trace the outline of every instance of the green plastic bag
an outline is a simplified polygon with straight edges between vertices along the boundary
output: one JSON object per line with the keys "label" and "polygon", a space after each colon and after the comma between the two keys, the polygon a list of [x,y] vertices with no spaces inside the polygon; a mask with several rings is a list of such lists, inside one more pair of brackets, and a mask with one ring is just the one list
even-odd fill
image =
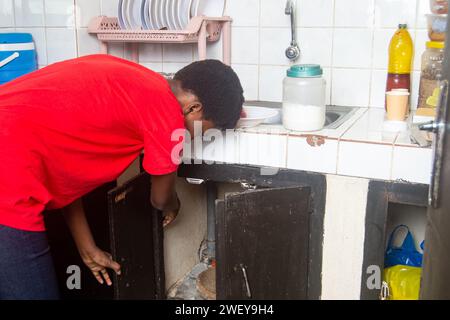
{"label": "green plastic bag", "polygon": [[396,266],[385,268],[383,278],[382,299],[387,300],[418,300],[419,298],[421,276],[422,268],[402,265],[396,265]]}

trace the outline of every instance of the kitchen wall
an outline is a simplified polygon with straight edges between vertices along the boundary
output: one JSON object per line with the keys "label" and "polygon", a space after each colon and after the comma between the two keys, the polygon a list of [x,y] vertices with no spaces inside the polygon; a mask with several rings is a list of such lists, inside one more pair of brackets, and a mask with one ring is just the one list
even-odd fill
{"label": "kitchen wall", "polygon": [[[387,60],[387,49],[389,41],[399,23],[407,23],[415,43],[416,50],[413,78],[413,106],[416,105],[419,79],[420,59],[427,40],[426,20],[424,14],[429,12],[429,0],[297,0],[297,29],[302,55],[298,63],[319,63],[324,67],[327,84],[327,100],[330,104],[369,107],[383,107]],[[257,100],[282,101],[282,80],[289,62],[283,54],[290,41],[289,17],[284,14],[286,0],[227,0],[227,14],[233,17],[233,67],[241,77],[247,100]],[[86,32],[90,18],[101,14],[115,17],[118,0],[0,0],[0,32],[31,32],[36,40],[41,67],[61,60],[98,52],[98,42]],[[157,71],[174,72],[197,58],[196,48],[191,45],[144,45],[139,58],[142,64]],[[114,45],[110,53],[122,57],[129,57],[124,45]],[[208,49],[210,57],[221,58],[221,45],[216,43]]]}

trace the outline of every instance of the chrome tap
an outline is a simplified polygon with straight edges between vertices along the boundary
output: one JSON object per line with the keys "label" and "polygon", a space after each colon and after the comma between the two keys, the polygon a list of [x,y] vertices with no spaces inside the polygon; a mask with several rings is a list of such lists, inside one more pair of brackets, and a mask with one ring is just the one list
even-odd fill
{"label": "chrome tap", "polygon": [[295,12],[295,8],[294,1],[290,0],[288,0],[286,6],[285,13],[286,15],[290,15],[291,21],[291,36],[292,34],[291,42],[290,46],[286,49],[286,56],[289,60],[294,61],[298,59],[300,55],[300,49],[297,43],[296,38],[296,27]]}

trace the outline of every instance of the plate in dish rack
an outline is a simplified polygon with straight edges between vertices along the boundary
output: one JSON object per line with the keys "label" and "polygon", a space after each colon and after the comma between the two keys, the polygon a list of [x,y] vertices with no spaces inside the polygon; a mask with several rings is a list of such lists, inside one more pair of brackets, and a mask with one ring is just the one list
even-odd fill
{"label": "plate in dish rack", "polygon": [[192,0],[179,0],[178,13],[178,20],[181,27],[181,29],[185,29],[188,24],[190,20],[190,12],[191,8]]}
{"label": "plate in dish rack", "polygon": [[127,14],[128,20],[132,29],[142,29],[141,16],[142,0],[128,0],[128,7]]}
{"label": "plate in dish rack", "polygon": [[124,21],[123,12],[123,0],[119,0],[118,9],[118,22],[121,29],[126,29],[126,26]]}

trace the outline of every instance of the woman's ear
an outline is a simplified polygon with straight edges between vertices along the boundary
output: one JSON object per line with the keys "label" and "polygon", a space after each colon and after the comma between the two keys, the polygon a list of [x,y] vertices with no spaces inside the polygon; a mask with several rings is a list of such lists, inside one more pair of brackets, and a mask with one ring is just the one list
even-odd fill
{"label": "woman's ear", "polygon": [[201,118],[203,114],[203,107],[202,103],[198,101],[194,101],[188,105],[185,111],[185,115],[189,115],[194,116],[201,119]]}

